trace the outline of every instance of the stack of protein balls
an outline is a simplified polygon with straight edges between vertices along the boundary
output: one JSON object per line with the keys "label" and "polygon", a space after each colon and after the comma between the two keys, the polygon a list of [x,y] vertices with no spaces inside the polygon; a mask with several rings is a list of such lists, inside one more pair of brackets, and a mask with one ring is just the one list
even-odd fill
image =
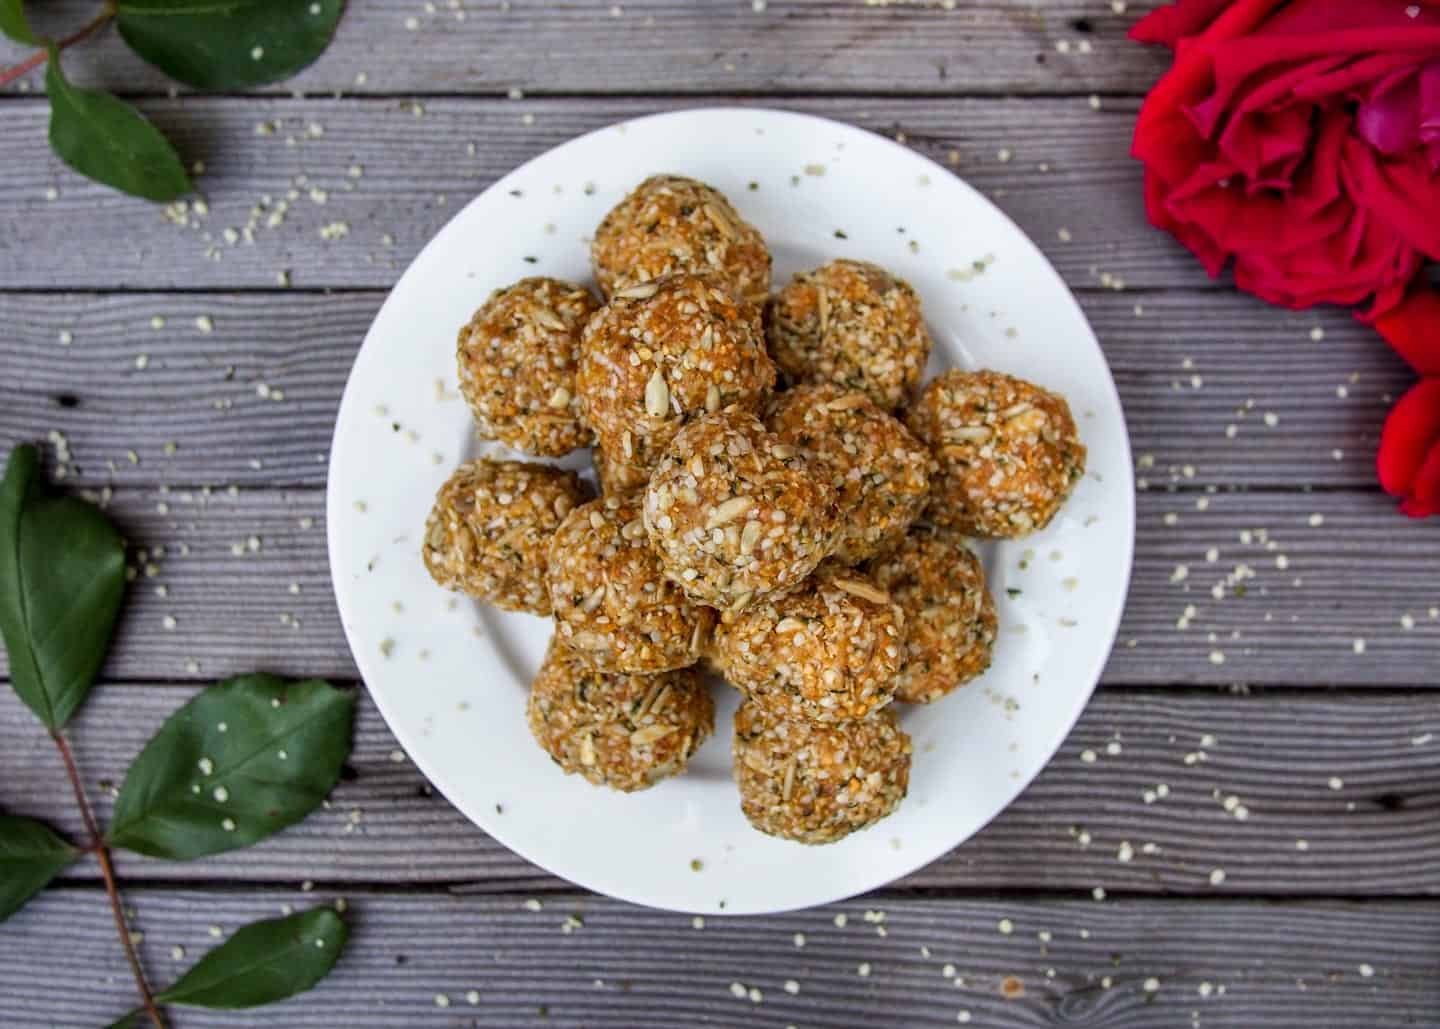
{"label": "stack of protein balls", "polygon": [[632,792],[679,773],[714,728],[714,705],[698,666],[705,660],[746,696],[734,720],[734,772],[746,818],[766,833],[808,843],[832,842],[891,813],[907,791],[912,749],[890,702],[932,703],[986,669],[997,629],[994,607],[966,538],[1015,538],[1046,526],[1083,473],[1085,451],[1063,398],[1002,373],[951,371],[918,388],[932,346],[914,289],[874,264],[836,259],[769,296],[771,257],[762,236],[714,189],[688,178],[650,177],[608,214],[595,233],[592,255],[603,306],[581,285],[532,277],[493,294],[458,335],[459,382],[483,437],[547,458],[590,445],[603,494],[596,499],[576,474],[543,464],[483,459],[463,465],[440,490],[427,526],[423,559],[437,582],[507,609],[554,617],[557,628],[527,705],[532,734],[560,767],[598,784]]}

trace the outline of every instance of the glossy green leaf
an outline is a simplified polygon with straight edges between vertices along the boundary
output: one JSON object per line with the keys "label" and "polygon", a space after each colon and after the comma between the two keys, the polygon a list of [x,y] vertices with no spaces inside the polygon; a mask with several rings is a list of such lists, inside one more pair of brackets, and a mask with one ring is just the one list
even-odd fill
{"label": "glossy green leaf", "polygon": [[36,820],[17,816],[0,815],[0,922],[10,916],[80,855],[79,851],[43,823]]}
{"label": "glossy green leaf", "polygon": [[109,839],[113,844],[155,857],[189,859],[250,845],[304,818],[331,791],[350,752],[354,696],[317,679],[292,683],[271,675],[251,675],[209,686],[174,713],[153,737],[129,769],[113,810]]}
{"label": "glossy green leaf", "polygon": [[117,0],[118,32],[136,53],[169,76],[199,89],[237,91],[285,79],[312,63],[329,45],[343,8],[343,0]]}
{"label": "glossy green leaf", "polygon": [[42,41],[32,31],[23,10],[23,0],[0,0],[0,32],[13,41],[27,46],[40,46]]}
{"label": "glossy green leaf", "polygon": [[144,1010],[140,1008],[136,1008],[123,1015],[118,1019],[107,1026],[106,1029],[135,1029],[142,1024],[141,1016],[144,1014]]}
{"label": "glossy green leaf", "polygon": [[154,997],[160,1003],[216,1008],[246,1008],[271,1003],[308,990],[324,977],[338,960],[349,932],[346,924],[331,908],[318,908],[286,917],[253,923],[238,930],[231,938],[205,955],[177,982]]}
{"label": "glossy green leaf", "polygon": [[124,544],[118,532],[97,508],[76,498],[49,494],[41,481],[38,454],[33,446],[19,445],[11,452],[0,491],[0,629],[8,653],[12,688],[49,729],[63,726],[86,696],[104,660],[125,586]]}
{"label": "glossy green leaf", "polygon": [[76,88],[64,78],[58,51],[52,44],[46,74],[46,89],[51,103],[50,142],[53,150],[67,165],[84,176],[121,191],[153,201],[170,201],[190,191],[191,184],[179,156],[162,134],[135,109],[106,92]]}

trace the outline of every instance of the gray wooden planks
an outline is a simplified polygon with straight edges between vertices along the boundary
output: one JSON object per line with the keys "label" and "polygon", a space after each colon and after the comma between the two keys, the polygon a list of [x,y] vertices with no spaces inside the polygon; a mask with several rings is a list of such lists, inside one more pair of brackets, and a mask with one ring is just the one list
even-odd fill
{"label": "gray wooden planks", "polygon": [[[323,486],[336,409],[355,353],[383,297],[378,293],[172,293],[151,294],[0,294],[0,322],[11,328],[0,342],[0,361],[11,373],[0,382],[0,443],[59,430],[68,438],[77,470],[74,480],[87,485],[219,484]],[[1412,382],[1412,374],[1372,330],[1337,310],[1297,313],[1278,310],[1234,293],[1178,291],[1143,296],[1087,291],[1079,295],[1118,382],[1142,476],[1153,486],[1373,487],[1376,438],[1390,404]],[[433,398],[395,396],[388,406],[402,413]],[[454,343],[447,337],[423,343],[447,351]],[[195,327],[199,317],[210,318],[208,334]],[[1036,339],[1020,343],[1044,348],[1054,341]]]}
{"label": "gray wooden planks", "polygon": [[[1109,684],[1256,684],[1390,686],[1440,684],[1440,559],[1430,526],[1399,517],[1389,499],[1374,493],[1170,493],[1153,489],[1140,495],[1136,559],[1124,622],[1103,681]],[[326,553],[323,492],[314,490],[266,491],[178,488],[118,491],[109,507],[113,517],[147,558],[126,607],[106,674],[128,680],[206,679],[260,667],[288,673],[353,677],[356,673],[335,612]],[[1029,577],[1066,576],[1065,563],[1042,549],[1034,554]],[[1009,568],[1007,582],[1023,590],[1024,578]],[[402,643],[406,629],[401,615],[393,633]]]}
{"label": "gray wooden planks", "polygon": [[[1139,556],[1129,609],[1107,683],[1433,685],[1440,681],[1434,532],[1400,521],[1370,486],[1374,430],[1408,374],[1342,313],[1291,315],[1216,293],[1178,245],[1143,224],[1136,167],[1126,155],[1136,101],[1165,65],[1165,55],[1120,38],[1148,0],[1117,16],[1103,0],[883,3],[632,0],[612,17],[607,3],[464,5],[375,2],[353,5],[329,54],[285,89],[371,95],[372,100],[157,99],[167,85],[109,38],[66,55],[78,80],[118,83],[207,166],[205,215],[187,210],[188,227],[75,179],[45,152],[43,103],[9,96],[0,134],[0,366],[0,443],[58,428],[69,436],[86,485],[122,484],[113,509],[139,542],[168,548],[135,590],[110,674],[129,680],[196,680],[255,667],[354,676],[330,597],[319,492],[339,385],[379,294],[58,296],[56,289],[272,290],[281,270],[299,287],[384,288],[460,203],[521,161],[570,136],[626,116],[725,99],[810,110],[904,138],[989,193],[1031,233],[1082,296],[1117,374],[1149,492],[1141,497]],[[265,1017],[287,1025],[949,1025],[965,1010],[977,1025],[1344,1027],[1437,1024],[1435,902],[1255,902],[1280,895],[1434,895],[1437,707],[1429,693],[1278,691],[1258,695],[1103,689],[1054,763],[1015,805],[971,843],[900,885],[949,892],[948,900],[893,893],[842,907],[851,923],[837,929],[832,910],[690,927],[690,920],[580,896],[497,846],[424,788],[367,701],[362,704],[354,771],[326,811],[257,850],[182,866],[125,858],[145,948],[160,981],[212,942],[206,931],[333,895],[250,891],[240,883],[320,881],[350,890],[356,934],[345,964],[320,990]],[[90,864],[0,931],[0,1020],[9,1025],[101,1024],[131,1005],[130,986]],[[112,683],[95,696],[75,732],[87,779],[112,778],[188,687]],[[10,695],[0,689],[0,805],[55,816],[73,831],[51,750]],[[1077,890],[1096,887],[1187,898],[1089,902],[956,896],[978,890]],[[285,220],[232,249],[222,234],[295,189]],[[1243,564],[1246,596],[1212,600],[1210,585]],[[178,1026],[254,1024],[254,1015],[197,1013]],[[204,484],[242,484],[240,496],[198,496]],[[866,905],[886,910],[885,937],[861,917]],[[183,880],[232,880],[236,887],[169,889]],[[733,982],[764,991],[763,1003],[731,997]],[[1004,975],[1024,983],[1022,999],[1000,999]],[[254,534],[262,549],[241,559],[228,550]],[[57,18],[88,12],[90,3],[59,0]],[[285,403],[259,399],[260,381],[285,390]],[[1286,493],[1199,494],[1236,485]],[[948,960],[966,981],[959,990],[940,973]],[[530,890],[546,899],[539,913],[521,907]],[[586,918],[578,933],[560,932],[569,913]],[[341,224],[349,234],[325,242],[320,227]],[[514,86],[531,99],[493,100]]]}
{"label": "gray wooden planks", "polygon": [[[1132,0],[1123,16],[1092,0],[1001,0],[984,4],[892,3],[867,5],[820,0],[770,0],[758,11],[746,0],[632,0],[611,10],[610,2],[518,3],[374,0],[349,6],[330,50],[307,71],[264,92],[504,94],[511,87],[538,93],[638,93],[701,94],[709,92],[995,94],[1145,90],[1167,65],[1165,52],[1125,41],[1124,34],[1151,0]],[[66,54],[66,70],[80,82],[99,82],[128,93],[163,93],[174,84],[139,61],[112,32]],[[93,6],[79,0],[64,0],[35,15],[38,24],[74,29],[93,16]],[[0,67],[25,52],[0,40]]]}
{"label": "gray wooden planks", "polygon": [[[1109,690],[1099,693],[1057,756],[1021,798],[973,840],[897,884],[902,888],[961,890],[1105,890],[1199,896],[1440,894],[1440,869],[1433,860],[1440,838],[1433,811],[1440,796],[1440,700],[1425,695],[1294,693],[1242,697],[1211,693]],[[323,810],[258,847],[188,863],[116,854],[124,880],[367,883],[454,885],[476,893],[565,889],[565,884],[499,846],[433,792],[394,741],[369,698],[362,693],[350,769]],[[70,733],[77,760],[103,824],[128,764],[168,714],[191,694],[185,687],[105,685],[96,689]],[[13,695],[0,691],[0,808],[49,820],[78,840],[83,832],[52,745]],[[96,882],[99,869],[89,860],[66,873],[71,880]]]}
{"label": "gray wooden planks", "polygon": [[[186,160],[204,159],[208,170],[199,180],[205,214],[188,207],[183,226],[154,206],[82,181],[60,165],[46,147],[46,105],[38,99],[7,102],[0,140],[0,280],[9,288],[272,288],[283,271],[297,287],[389,287],[419,248],[470,198],[526,160],[581,133],[636,116],[706,103],[780,106],[826,116],[902,139],[956,171],[991,197],[1033,237],[1074,287],[1121,281],[1131,288],[1204,286],[1205,272],[1174,240],[1144,222],[1140,167],[1128,154],[1137,101],[1109,99],[1097,112],[1084,97],[983,99],[740,97],[699,100],[612,98],[496,100],[451,98],[310,100],[211,98],[144,101],[140,106],[170,135]],[[225,229],[238,232],[253,220],[255,243],[226,243]],[[582,189],[587,174],[578,168],[567,189]],[[268,227],[282,200],[290,205],[281,222]],[[780,172],[773,188],[792,188]],[[863,255],[863,238],[846,244]],[[537,234],[546,218],[537,202]],[[545,270],[524,264],[515,275]],[[324,204],[311,200],[312,190],[324,192]],[[605,213],[596,199],[595,221]]]}
{"label": "gray wooden planks", "polygon": [[[745,919],[707,918],[698,931],[689,918],[578,895],[552,896],[538,912],[525,909],[520,899],[423,894],[349,894],[350,943],[334,973],[314,990],[262,1014],[267,1023],[291,1026],[556,1026],[799,1025],[862,1029],[878,1026],[940,1027],[962,1023],[1006,1029],[1052,1024],[1127,1029],[1202,1025],[1211,1029],[1432,1026],[1440,998],[1440,907],[1434,902],[1191,903],[1159,900],[1083,901],[1022,898],[960,900],[896,899]],[[102,896],[97,890],[50,891],[0,929],[0,942],[16,944],[0,967],[0,1012],[9,1026],[101,1025],[130,1007],[134,995]],[[130,891],[148,967],[164,983],[214,944],[209,926],[228,933],[249,920],[334,900],[329,892]],[[183,1011],[176,1027],[254,1025],[255,1014]],[[583,924],[566,933],[567,917]]]}

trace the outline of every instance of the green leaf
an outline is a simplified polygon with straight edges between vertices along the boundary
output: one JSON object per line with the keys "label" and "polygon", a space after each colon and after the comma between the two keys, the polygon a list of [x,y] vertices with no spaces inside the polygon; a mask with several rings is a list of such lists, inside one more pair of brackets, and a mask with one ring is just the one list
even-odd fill
{"label": "green leaf", "polygon": [[30,46],[39,46],[42,42],[33,32],[23,11],[23,0],[0,0],[0,32],[10,39],[18,43]]}
{"label": "green leaf", "polygon": [[140,1024],[138,1020],[144,1012],[142,1008],[137,1008],[128,1012],[105,1028],[108,1029],[132,1029]]}
{"label": "green leaf", "polygon": [[49,495],[40,480],[38,454],[33,446],[21,445],[12,450],[0,490],[0,629],[9,657],[12,688],[49,729],[63,726],[86,696],[104,660],[126,584],[123,540],[99,509],[74,497]]}
{"label": "green leaf", "polygon": [[247,1008],[275,1002],[308,990],[327,974],[339,958],[349,932],[345,922],[331,908],[318,908],[282,918],[260,921],[241,928],[231,938],[205,955],[177,982],[155,996],[156,1002],[212,1008]]}
{"label": "green leaf", "polygon": [[239,90],[267,84],[289,77],[311,63],[328,47],[343,9],[343,0],[117,0],[117,26],[122,37],[139,56],[173,78],[202,90]]}
{"label": "green leaf", "polygon": [[0,921],[8,918],[61,871],[79,856],[79,851],[43,823],[36,820],[17,816],[0,815]]}
{"label": "green leaf", "polygon": [[170,201],[190,191],[190,180],[173,146],[138,111],[106,92],[76,88],[64,78],[58,50],[52,43],[46,73],[46,89],[51,103],[50,144],[58,156],[71,168],[89,178],[126,193],[154,201]]}
{"label": "green leaf", "polygon": [[354,696],[317,679],[294,683],[269,675],[251,675],[209,686],[171,716],[131,765],[113,810],[109,838],[112,843],[154,857],[189,859],[249,845],[304,818],[331,790],[350,751]]}

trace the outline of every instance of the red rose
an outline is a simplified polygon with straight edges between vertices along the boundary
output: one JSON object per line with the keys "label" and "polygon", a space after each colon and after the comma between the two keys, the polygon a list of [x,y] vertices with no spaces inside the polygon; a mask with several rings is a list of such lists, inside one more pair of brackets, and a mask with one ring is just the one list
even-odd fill
{"label": "red rose", "polygon": [[1440,376],[1422,380],[1402,397],[1387,417],[1382,434],[1377,464],[1381,485],[1388,493],[1402,498],[1399,510],[1408,515],[1417,518],[1440,514]]}
{"label": "red rose", "polygon": [[1415,518],[1440,514],[1440,291],[1421,285],[1411,292],[1401,305],[1376,321],[1376,326],[1392,345],[1424,378],[1404,395],[1389,413],[1382,432],[1377,462],[1380,484],[1388,493],[1402,498],[1400,511]]}
{"label": "red rose", "polygon": [[1175,65],[1152,90],[1139,115],[1132,153],[1144,162],[1148,217],[1191,249],[1215,277],[1232,257],[1237,285],[1271,302],[1298,308],[1321,302],[1355,304],[1373,297],[1372,316],[1397,306],[1425,259],[1440,257],[1440,0],[1180,0],[1141,19],[1131,37],[1175,48]]}
{"label": "red rose", "polygon": [[1375,320],[1375,326],[1396,351],[1422,376],[1440,376],[1440,291],[1417,284],[1401,305]]}

